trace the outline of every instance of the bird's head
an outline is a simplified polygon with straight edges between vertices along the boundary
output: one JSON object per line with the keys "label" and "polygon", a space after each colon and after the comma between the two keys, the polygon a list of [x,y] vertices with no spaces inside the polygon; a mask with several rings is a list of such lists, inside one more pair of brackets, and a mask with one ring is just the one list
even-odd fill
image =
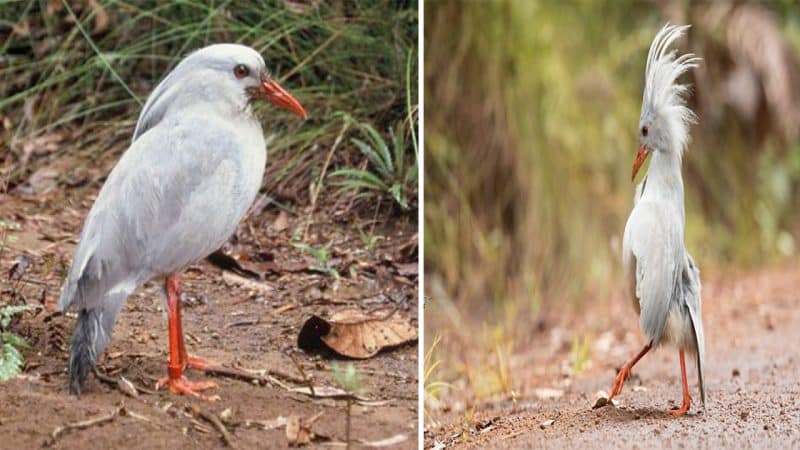
{"label": "bird's head", "polygon": [[194,102],[210,102],[219,105],[226,105],[234,110],[249,110],[249,104],[253,101],[262,100],[289,111],[305,119],[307,115],[301,104],[272,78],[261,55],[252,48],[237,44],[214,44],[195,51],[181,61],[159,84],[150,96],[141,113],[134,135],[134,140],[145,131],[161,120],[170,107],[185,107]]}
{"label": "bird's head", "polygon": [[690,52],[677,57],[676,50],[669,50],[670,45],[678,38],[683,35],[689,26],[674,26],[667,24],[656,34],[649,51],[646,65],[643,101],[638,130],[639,138],[639,147],[633,164],[632,181],[649,155],[655,152],[672,152],[680,159],[688,141],[688,126],[695,121],[695,115],[685,104],[685,95],[689,89],[688,85],[678,83],[677,79],[686,71],[697,66],[700,59]]}

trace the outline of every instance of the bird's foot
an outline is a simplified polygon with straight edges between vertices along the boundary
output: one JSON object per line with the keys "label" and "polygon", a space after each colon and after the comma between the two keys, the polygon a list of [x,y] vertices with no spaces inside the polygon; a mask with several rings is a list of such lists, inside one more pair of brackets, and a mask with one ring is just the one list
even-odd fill
{"label": "bird's foot", "polygon": [[212,367],[218,366],[218,364],[212,361],[207,360],[203,358],[191,356],[187,356],[186,359],[185,366],[189,368],[200,371],[205,371]]}
{"label": "bird's foot", "polygon": [[692,399],[691,400],[691,396],[688,396],[683,399],[682,405],[678,409],[677,407],[666,411],[666,413],[677,417],[686,414],[690,408]]}
{"label": "bird's foot", "polygon": [[216,396],[207,396],[200,393],[202,391],[217,387],[216,383],[212,381],[191,381],[182,376],[175,378],[169,376],[160,379],[156,385],[156,390],[157,390],[164,386],[169,386],[170,393],[191,396],[209,401],[214,401],[219,398]]}
{"label": "bird's foot", "polygon": [[621,368],[615,379],[613,384],[611,393],[608,399],[609,402],[616,396],[620,394],[624,385],[624,381],[630,377],[630,368],[626,365]]}

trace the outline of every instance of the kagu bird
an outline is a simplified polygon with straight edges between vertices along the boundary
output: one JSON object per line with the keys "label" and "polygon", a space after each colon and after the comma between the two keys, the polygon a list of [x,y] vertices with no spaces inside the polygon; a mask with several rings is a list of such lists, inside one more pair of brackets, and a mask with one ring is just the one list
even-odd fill
{"label": "kagu bird", "polygon": [[624,231],[622,259],[634,306],[640,317],[640,325],[649,342],[638,355],[622,367],[615,379],[609,400],[620,393],[633,365],[650,350],[665,342],[678,346],[683,390],[683,400],[680,409],[667,411],[675,415],[685,415],[691,404],[687,379],[684,352],[696,356],[701,401],[705,404],[705,391],[703,378],[704,344],[701,307],[699,271],[684,246],[685,213],[684,208],[684,192],[681,171],[682,154],[688,142],[688,128],[695,120],[695,115],[685,104],[684,95],[689,88],[677,82],[678,77],[701,61],[691,53],[678,56],[674,50],[668,51],[669,46],[687,30],[688,26],[673,26],[667,25],[658,32],[650,48],[646,65],[644,94],[639,124],[639,148],[634,162],[632,179],[646,159],[651,155],[651,162],[645,178],[637,188],[633,208]]}
{"label": "kagu bird", "polygon": [[306,113],[298,101],[271,79],[261,56],[253,49],[242,45],[218,44],[195,51],[180,62],[158,85],[149,97],[139,117],[130,146],[108,177],[87,217],[59,301],[59,308],[64,312],[73,305],[79,314],[71,342],[69,365],[70,392],[80,394],[87,375],[110,341],[116,318],[125,300],[138,287],[153,277],[165,276],[170,353],[167,377],[159,381],[159,386],[168,385],[172,392],[200,396],[199,391],[215,386],[212,382],[191,382],[182,375],[186,366],[203,370],[207,362],[187,355],[182,330],[180,308],[180,271],[189,264],[205,257],[220,247],[235,230],[260,188],[266,160],[266,147],[261,126],[251,108],[251,102],[260,98],[304,117]]}

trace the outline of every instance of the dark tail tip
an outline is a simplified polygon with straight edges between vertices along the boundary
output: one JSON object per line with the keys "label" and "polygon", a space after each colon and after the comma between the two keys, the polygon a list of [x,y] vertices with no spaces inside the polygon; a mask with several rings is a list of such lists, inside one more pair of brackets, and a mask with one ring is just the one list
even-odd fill
{"label": "dark tail tip", "polygon": [[82,309],[79,312],[71,342],[71,346],[69,366],[69,387],[70,393],[77,395],[81,394],[85,381],[89,373],[96,364],[95,346],[97,337],[98,323],[92,312]]}

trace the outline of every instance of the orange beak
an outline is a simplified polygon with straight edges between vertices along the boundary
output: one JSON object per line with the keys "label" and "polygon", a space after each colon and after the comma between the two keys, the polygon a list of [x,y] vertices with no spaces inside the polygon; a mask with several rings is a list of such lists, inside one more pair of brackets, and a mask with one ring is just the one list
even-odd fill
{"label": "orange beak", "polygon": [[640,145],[637,152],[633,165],[632,176],[632,181],[634,181],[637,173],[642,165],[650,154],[650,152],[645,145]]}
{"label": "orange beak", "polygon": [[287,110],[296,114],[306,120],[307,113],[298,101],[275,81],[265,75],[262,79],[262,84],[261,86],[265,99],[269,101],[278,107]]}

